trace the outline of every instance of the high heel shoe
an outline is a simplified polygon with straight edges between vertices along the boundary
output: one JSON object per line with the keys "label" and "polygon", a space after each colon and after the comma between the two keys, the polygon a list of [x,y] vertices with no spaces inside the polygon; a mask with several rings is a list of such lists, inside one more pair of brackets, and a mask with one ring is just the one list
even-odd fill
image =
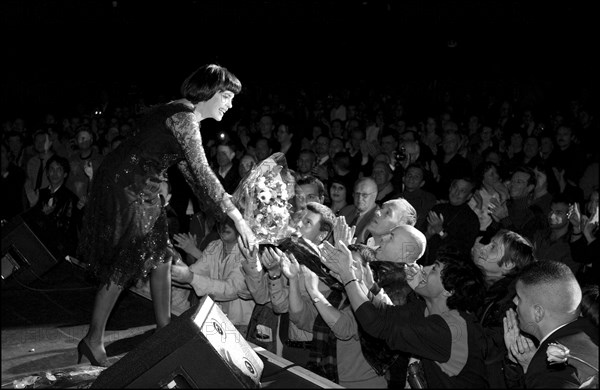
{"label": "high heel shoe", "polygon": [[93,353],[85,339],[82,339],[78,344],[77,348],[78,354],[78,359],[77,363],[80,364],[83,354],[89,360],[91,364],[95,366],[106,367],[110,365],[108,358],[98,361],[93,354]]}

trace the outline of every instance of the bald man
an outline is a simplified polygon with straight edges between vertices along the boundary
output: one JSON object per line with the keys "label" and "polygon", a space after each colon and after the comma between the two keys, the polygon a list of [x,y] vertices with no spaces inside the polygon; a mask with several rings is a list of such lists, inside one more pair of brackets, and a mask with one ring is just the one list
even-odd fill
{"label": "bald man", "polygon": [[[522,370],[513,364],[506,372],[511,382],[520,375],[526,388],[578,388],[598,372],[574,359],[569,359],[564,363],[548,364],[546,351],[551,343],[559,343],[570,350],[570,354],[584,360],[593,366],[598,367],[598,330],[587,317],[580,317],[581,288],[569,267],[563,263],[552,261],[539,261],[526,266],[517,278],[515,303],[519,329],[540,341],[539,346],[531,358],[522,363],[518,355],[512,354],[516,361],[521,362]],[[507,316],[505,333],[510,334],[513,324],[514,313],[509,309]],[[510,341],[506,344],[510,351]]]}
{"label": "bald man", "polygon": [[357,180],[354,187],[354,191],[353,195],[354,199],[354,208],[346,218],[349,226],[356,226],[355,232],[356,242],[359,243],[366,243],[366,228],[374,217],[377,209],[376,199],[378,191],[376,182],[371,177],[364,177]]}
{"label": "bald man", "polygon": [[426,240],[425,236],[422,232],[410,225],[400,225],[395,228],[388,234],[382,237],[379,248],[378,246],[375,256],[377,260],[381,261],[400,262],[410,264],[415,262],[423,256],[426,248]]}

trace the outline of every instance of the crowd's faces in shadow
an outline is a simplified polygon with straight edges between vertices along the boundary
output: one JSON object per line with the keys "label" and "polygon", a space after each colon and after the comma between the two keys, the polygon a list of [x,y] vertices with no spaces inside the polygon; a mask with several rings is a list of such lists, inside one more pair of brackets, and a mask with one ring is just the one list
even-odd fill
{"label": "crowd's faces in shadow", "polygon": [[59,162],[53,161],[48,167],[48,171],[47,173],[48,179],[53,188],[56,188],[63,184],[68,174],[65,171],[63,167]]}
{"label": "crowd's faces in shadow", "polygon": [[329,154],[330,158],[332,158],[339,152],[341,152],[345,150],[344,146],[344,142],[342,139],[338,138],[332,138],[329,144]]}
{"label": "crowd's faces in shadow", "polygon": [[374,164],[372,171],[372,177],[375,181],[379,187],[383,188],[391,179],[392,175],[391,170],[388,163],[383,162],[378,162]]}
{"label": "crowd's faces in shadow", "polygon": [[450,187],[449,194],[449,203],[454,206],[459,206],[467,202],[471,197],[473,193],[473,184],[461,179],[453,181]]}
{"label": "crowd's faces in shadow", "polygon": [[534,185],[528,184],[530,177],[530,175],[524,172],[515,172],[512,176],[511,180],[509,184],[509,191],[511,199],[521,199],[528,196],[534,188]]}
{"label": "crowd's faces in shadow", "polygon": [[417,167],[411,167],[407,169],[403,178],[404,190],[410,192],[414,191],[420,188],[424,185],[424,173],[422,169]]}
{"label": "crowd's faces in shadow", "polygon": [[241,179],[242,178],[256,166],[256,161],[252,156],[248,155],[244,155],[240,160],[239,166],[238,168]]}
{"label": "crowd's faces in shadow", "polygon": [[569,205],[562,202],[552,203],[548,215],[548,221],[550,228],[555,230],[564,228],[570,223],[569,219],[571,214]]}
{"label": "crowd's faces in shadow", "polygon": [[272,151],[270,147],[267,139],[261,138],[256,143],[255,150],[256,156],[259,161],[261,161],[265,159],[270,156]]}
{"label": "crowd's faces in shadow", "polygon": [[301,174],[309,174],[315,165],[315,156],[311,153],[300,153],[300,154],[297,161],[297,172]]}
{"label": "crowd's faces in shadow", "polygon": [[237,242],[238,233],[235,227],[234,227],[227,223],[221,223],[218,227],[218,233],[221,239],[224,243],[232,244]]}

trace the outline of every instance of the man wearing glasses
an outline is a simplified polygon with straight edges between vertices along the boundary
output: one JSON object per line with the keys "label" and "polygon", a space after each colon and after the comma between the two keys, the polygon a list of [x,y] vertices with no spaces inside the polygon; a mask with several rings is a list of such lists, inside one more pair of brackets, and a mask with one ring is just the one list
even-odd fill
{"label": "man wearing glasses", "polygon": [[366,228],[374,217],[377,210],[376,200],[378,191],[376,182],[371,178],[367,177],[363,177],[356,182],[354,189],[354,205],[355,209],[348,218],[348,226],[356,226],[355,233],[356,243],[365,243],[366,239]]}

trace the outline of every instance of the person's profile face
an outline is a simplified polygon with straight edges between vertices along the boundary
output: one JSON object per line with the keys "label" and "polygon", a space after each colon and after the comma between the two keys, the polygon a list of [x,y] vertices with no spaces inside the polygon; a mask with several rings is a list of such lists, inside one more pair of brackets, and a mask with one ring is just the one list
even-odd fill
{"label": "person's profile face", "polygon": [[393,207],[386,201],[380,209],[376,211],[373,218],[369,224],[368,228],[373,234],[377,235],[381,235],[387,233],[389,233],[399,224],[397,223],[399,210],[397,210]]}
{"label": "person's profile face", "polygon": [[217,121],[221,121],[226,112],[232,107],[232,102],[235,95],[232,91],[218,91],[207,101],[205,101],[201,113],[203,119],[211,118]]}
{"label": "person's profile face", "polygon": [[304,216],[298,225],[298,230],[302,237],[316,244],[320,244],[319,235],[321,234],[320,227],[321,227],[320,223],[321,217],[320,215],[309,210],[307,210]]}
{"label": "person's profile face", "polygon": [[233,228],[230,226],[226,224],[221,224],[220,226],[219,224],[218,232],[220,237],[223,242],[228,243],[232,243],[237,242],[237,231]]}

